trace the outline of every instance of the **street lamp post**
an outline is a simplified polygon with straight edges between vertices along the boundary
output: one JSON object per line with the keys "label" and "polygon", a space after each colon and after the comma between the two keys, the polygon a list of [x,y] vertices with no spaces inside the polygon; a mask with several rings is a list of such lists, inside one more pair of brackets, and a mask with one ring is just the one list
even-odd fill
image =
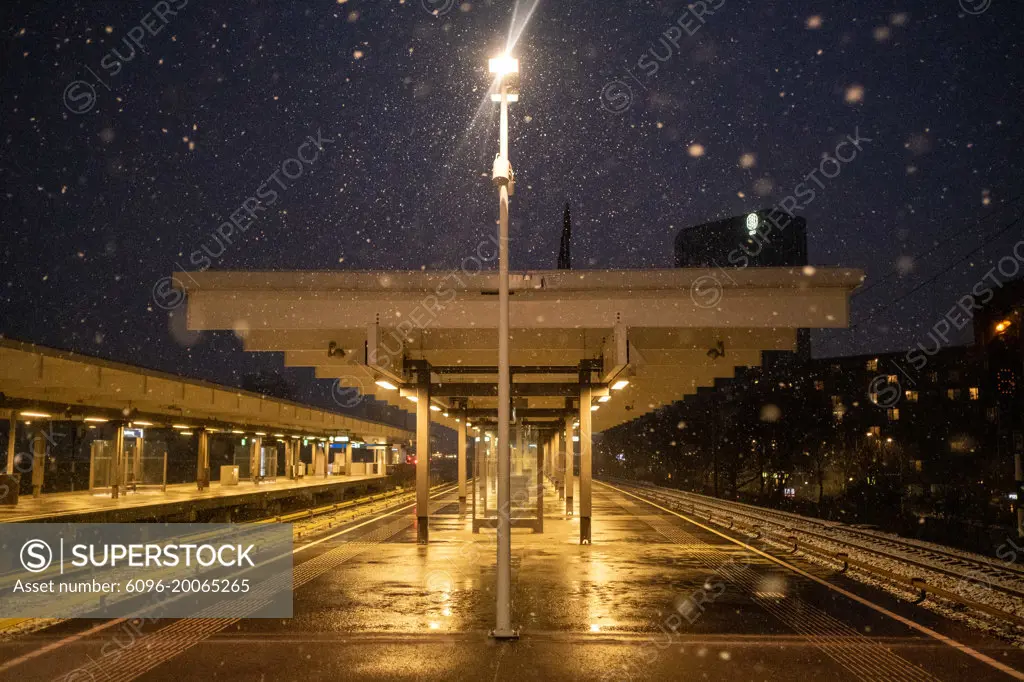
{"label": "street lamp post", "polygon": [[490,635],[497,639],[513,639],[518,637],[518,631],[511,626],[511,572],[510,427],[509,291],[508,212],[509,197],[514,190],[514,178],[508,155],[508,104],[518,100],[517,95],[510,93],[509,78],[518,72],[518,60],[506,55],[490,60],[490,72],[496,75],[499,81],[499,93],[491,97],[500,104],[500,149],[493,165],[492,179],[499,191],[499,246],[498,405],[497,540],[496,626]]}

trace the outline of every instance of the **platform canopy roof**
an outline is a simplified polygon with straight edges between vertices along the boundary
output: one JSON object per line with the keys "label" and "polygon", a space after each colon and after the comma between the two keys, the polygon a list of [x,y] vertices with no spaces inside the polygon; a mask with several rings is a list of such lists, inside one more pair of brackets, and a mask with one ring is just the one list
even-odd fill
{"label": "platform canopy roof", "polygon": [[348,436],[368,442],[403,442],[413,437],[412,431],[386,424],[351,417],[340,413],[229,387],[21,342],[0,339],[0,412],[13,412],[20,415],[47,414],[56,419],[120,419],[145,420],[155,424],[253,430],[261,428],[317,437]]}
{"label": "platform canopy roof", "polygon": [[[763,351],[795,350],[797,329],[846,327],[849,320],[849,295],[864,280],[862,271],[845,268],[750,268],[727,269],[573,270],[514,272],[510,284],[512,392],[516,415],[531,420],[559,419],[571,414],[582,381],[591,384],[594,397],[593,427],[596,432],[620,425],[734,374],[736,367],[760,365]],[[314,367],[317,378],[329,379],[409,410],[412,385],[429,381],[434,420],[453,427],[458,418],[479,422],[497,418],[497,273],[450,271],[416,271],[230,272],[174,273],[175,284],[187,293],[189,330],[234,330],[243,337],[246,350],[283,353],[286,366]]]}

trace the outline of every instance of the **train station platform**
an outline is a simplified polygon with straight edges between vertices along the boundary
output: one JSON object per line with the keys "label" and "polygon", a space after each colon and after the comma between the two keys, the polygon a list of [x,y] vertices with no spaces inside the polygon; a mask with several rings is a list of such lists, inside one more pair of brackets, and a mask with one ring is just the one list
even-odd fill
{"label": "train station platform", "polygon": [[555,491],[547,485],[544,532],[513,531],[513,622],[522,630],[519,640],[497,642],[487,635],[494,622],[495,556],[493,532],[475,532],[454,491],[433,496],[430,545],[417,544],[416,515],[411,504],[330,532],[295,548],[294,618],[284,620],[198,619],[141,623],[127,636],[119,631],[125,624],[71,624],[0,644],[8,674],[31,671],[31,679],[175,680],[179,679],[426,680],[796,680],[991,680],[1024,678],[1024,652],[1007,643],[970,631],[886,594],[802,561],[798,556],[773,557],[752,540],[730,536],[689,517],[649,503],[629,493],[598,483],[594,489],[593,545],[580,545],[577,517],[565,517]]}
{"label": "train station platform", "polygon": [[92,494],[87,491],[45,494],[39,497],[22,497],[16,506],[0,506],[0,523],[23,522],[85,522],[104,523],[155,520],[169,521],[230,520],[230,510],[239,507],[255,507],[268,508],[280,501],[322,501],[328,499],[341,499],[351,488],[376,489],[385,485],[388,477],[380,475],[335,475],[327,477],[307,477],[299,479],[280,479],[255,484],[249,481],[241,481],[237,485],[225,486],[216,481],[200,492],[195,483],[168,485],[165,491],[149,489],[125,493],[114,500],[109,494]]}

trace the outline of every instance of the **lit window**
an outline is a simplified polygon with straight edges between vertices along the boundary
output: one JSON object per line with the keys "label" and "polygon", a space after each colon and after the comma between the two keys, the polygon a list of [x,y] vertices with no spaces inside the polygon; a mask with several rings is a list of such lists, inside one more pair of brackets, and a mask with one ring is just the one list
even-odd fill
{"label": "lit window", "polygon": [[869,432],[872,436],[876,436],[880,435],[880,426],[871,426],[869,430]]}
{"label": "lit window", "polygon": [[969,394],[970,400],[974,401],[979,400],[980,396],[980,392],[978,387],[969,387]]}
{"label": "lit window", "polygon": [[890,421],[899,421],[899,408],[888,408],[888,417]]}
{"label": "lit window", "polygon": [[877,371],[878,365],[878,359],[872,359],[867,361],[866,365],[867,371]]}
{"label": "lit window", "polygon": [[997,389],[1001,395],[1009,396],[1014,394],[1016,390],[1016,377],[1012,370],[1006,368],[998,370],[996,379]]}
{"label": "lit window", "polygon": [[816,380],[814,383],[815,387],[815,389],[820,391],[824,390],[825,386],[824,382],[820,380]]}
{"label": "lit window", "polygon": [[917,402],[919,398],[918,391],[912,390],[905,391],[905,396],[908,402]]}
{"label": "lit window", "polygon": [[960,398],[960,389],[955,389],[949,388],[951,389],[947,389],[947,398],[950,400],[956,400]]}

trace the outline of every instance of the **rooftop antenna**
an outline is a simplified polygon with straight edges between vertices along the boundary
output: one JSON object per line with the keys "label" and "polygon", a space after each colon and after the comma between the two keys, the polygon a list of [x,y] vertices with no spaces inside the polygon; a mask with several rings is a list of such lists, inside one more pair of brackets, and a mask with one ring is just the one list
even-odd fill
{"label": "rooftop antenna", "polygon": [[563,219],[563,227],[558,257],[557,269],[571,269],[571,221],[570,206],[566,202]]}

